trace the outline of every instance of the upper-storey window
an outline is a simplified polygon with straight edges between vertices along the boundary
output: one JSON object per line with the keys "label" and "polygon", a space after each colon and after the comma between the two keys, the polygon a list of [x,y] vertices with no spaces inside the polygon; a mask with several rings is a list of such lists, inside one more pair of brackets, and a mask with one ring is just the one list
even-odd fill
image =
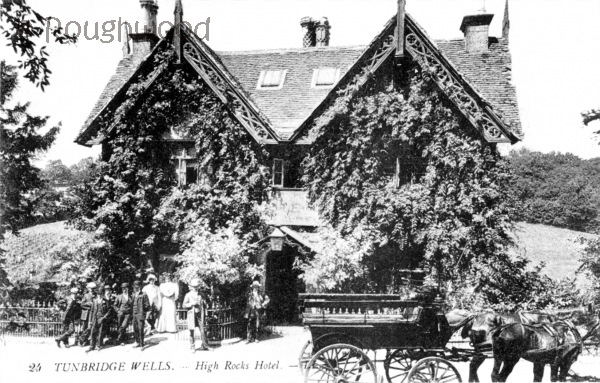
{"label": "upper-storey window", "polygon": [[273,180],[272,185],[274,186],[283,187],[284,185],[284,160],[280,159],[274,159],[273,162]]}
{"label": "upper-storey window", "polygon": [[287,72],[287,70],[264,70],[266,71],[261,71],[257,87],[257,89],[281,89],[283,86]]}
{"label": "upper-storey window", "polygon": [[419,153],[406,145],[400,145],[384,160],[385,168],[385,172],[391,177],[393,184],[397,187],[407,184],[419,183],[426,172],[427,164],[427,159],[420,156]]}
{"label": "upper-storey window", "polygon": [[320,88],[321,87],[333,87],[339,79],[340,71],[338,68],[327,67],[323,67],[314,70],[313,74],[312,87]]}

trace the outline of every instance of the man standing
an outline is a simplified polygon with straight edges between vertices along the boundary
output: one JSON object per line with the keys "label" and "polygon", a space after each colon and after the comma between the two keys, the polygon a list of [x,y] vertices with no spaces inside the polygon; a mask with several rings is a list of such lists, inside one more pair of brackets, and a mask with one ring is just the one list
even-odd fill
{"label": "man standing", "polygon": [[69,338],[75,331],[75,322],[81,317],[79,297],[78,294],[79,291],[76,287],[71,289],[71,294],[58,302],[58,307],[62,310],[61,319],[63,323],[63,334],[55,340],[59,348],[61,347],[61,342],[63,342],[66,348],[69,348]]}
{"label": "man standing", "polygon": [[247,329],[247,339],[246,343],[254,342],[259,343],[260,318],[264,310],[270,301],[268,296],[264,296],[260,294],[260,282],[254,281],[252,285],[250,295],[249,293],[245,316],[248,320]]}
{"label": "man standing", "polygon": [[161,307],[161,297],[160,290],[156,283],[157,277],[153,274],[149,274],[145,283],[147,284],[142,290],[147,296],[150,302],[151,308],[146,315],[147,315],[146,319],[150,327],[150,333],[152,334],[156,333],[155,324],[158,318]]}
{"label": "man standing", "polygon": [[126,282],[121,284],[122,293],[116,298],[114,308],[117,314],[117,318],[118,334],[117,338],[116,343],[124,347],[126,340],[126,333],[129,323],[131,319],[132,311],[132,298],[129,294],[129,286]]}
{"label": "man standing", "polygon": [[202,343],[201,350],[210,350],[207,343],[204,325],[206,303],[199,291],[200,281],[197,279],[193,279],[190,283],[190,291],[185,295],[183,303],[184,308],[188,309],[187,318],[187,322],[190,333],[190,345],[192,353],[195,353],[195,342],[194,331],[197,326],[199,329]]}
{"label": "man standing", "polygon": [[92,303],[97,293],[96,289],[97,287],[94,282],[87,283],[87,293],[83,297],[81,304],[81,332],[79,335],[79,345],[82,347],[89,345],[89,340],[91,329],[90,327]]}
{"label": "man standing", "polygon": [[102,349],[104,342],[104,338],[110,325],[110,319],[113,312],[112,290],[109,286],[101,287],[98,290],[98,294],[92,302],[90,325],[91,323],[91,344],[88,352],[95,350],[99,351]]}
{"label": "man standing", "polygon": [[141,289],[142,284],[140,280],[136,280],[133,285],[134,292],[132,299],[132,317],[136,344],[133,348],[141,347],[142,352],[144,348],[144,325],[147,313],[150,309],[150,304],[147,296]]}

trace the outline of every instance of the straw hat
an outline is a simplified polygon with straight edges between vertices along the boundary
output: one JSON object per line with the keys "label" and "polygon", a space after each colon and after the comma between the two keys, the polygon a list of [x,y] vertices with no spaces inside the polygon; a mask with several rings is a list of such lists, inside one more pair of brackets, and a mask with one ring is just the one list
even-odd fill
{"label": "straw hat", "polygon": [[87,284],[87,288],[89,289],[93,289],[97,287],[97,285],[93,282],[91,282]]}
{"label": "straw hat", "polygon": [[189,285],[192,287],[196,287],[200,286],[200,280],[195,278],[191,280]]}
{"label": "straw hat", "polygon": [[260,288],[261,286],[260,282],[259,281],[255,281],[253,282],[251,287],[254,288]]}
{"label": "straw hat", "polygon": [[156,277],[154,274],[149,274],[146,279],[145,283],[148,283],[153,280],[156,281],[157,278]]}

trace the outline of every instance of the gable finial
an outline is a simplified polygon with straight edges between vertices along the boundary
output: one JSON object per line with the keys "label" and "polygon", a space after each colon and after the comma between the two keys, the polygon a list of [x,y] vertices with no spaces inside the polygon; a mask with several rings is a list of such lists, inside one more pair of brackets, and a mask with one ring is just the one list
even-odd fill
{"label": "gable finial", "polygon": [[397,15],[395,36],[396,44],[396,52],[395,54],[396,58],[400,59],[404,57],[405,41],[405,35],[404,37],[405,29],[405,8],[406,0],[398,0],[398,10]]}
{"label": "gable finial", "polygon": [[504,16],[502,26],[502,37],[508,41],[509,37],[510,24],[509,13],[509,2],[510,1],[506,0],[505,5]]}
{"label": "gable finial", "polygon": [[182,0],[177,0],[175,6],[174,14],[175,16],[175,28],[173,40],[174,46],[177,56],[179,65],[181,62],[182,55],[181,32],[181,25],[183,21],[183,11]]}

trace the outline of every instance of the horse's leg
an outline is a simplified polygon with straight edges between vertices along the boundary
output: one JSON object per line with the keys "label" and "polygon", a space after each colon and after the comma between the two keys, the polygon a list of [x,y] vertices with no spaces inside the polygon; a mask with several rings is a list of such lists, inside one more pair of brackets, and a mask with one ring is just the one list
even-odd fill
{"label": "horse's leg", "polygon": [[500,357],[494,355],[494,364],[492,372],[491,377],[492,382],[498,382],[500,381],[499,372],[502,365],[502,361]]}
{"label": "horse's leg", "polygon": [[477,372],[479,367],[482,365],[485,360],[486,359],[484,355],[480,354],[475,354],[471,360],[469,366],[469,382],[479,382],[478,376]]}
{"label": "horse's leg", "polygon": [[555,360],[555,362],[551,364],[551,382],[555,382],[558,381],[558,375],[559,365]]}
{"label": "horse's leg", "polygon": [[518,357],[512,357],[504,361],[504,365],[501,372],[499,376],[499,382],[505,382],[519,360],[521,358],[517,356]]}
{"label": "horse's leg", "polygon": [[541,363],[534,363],[533,371],[534,375],[534,379],[532,380],[535,382],[542,382],[543,377],[544,373],[545,364]]}

